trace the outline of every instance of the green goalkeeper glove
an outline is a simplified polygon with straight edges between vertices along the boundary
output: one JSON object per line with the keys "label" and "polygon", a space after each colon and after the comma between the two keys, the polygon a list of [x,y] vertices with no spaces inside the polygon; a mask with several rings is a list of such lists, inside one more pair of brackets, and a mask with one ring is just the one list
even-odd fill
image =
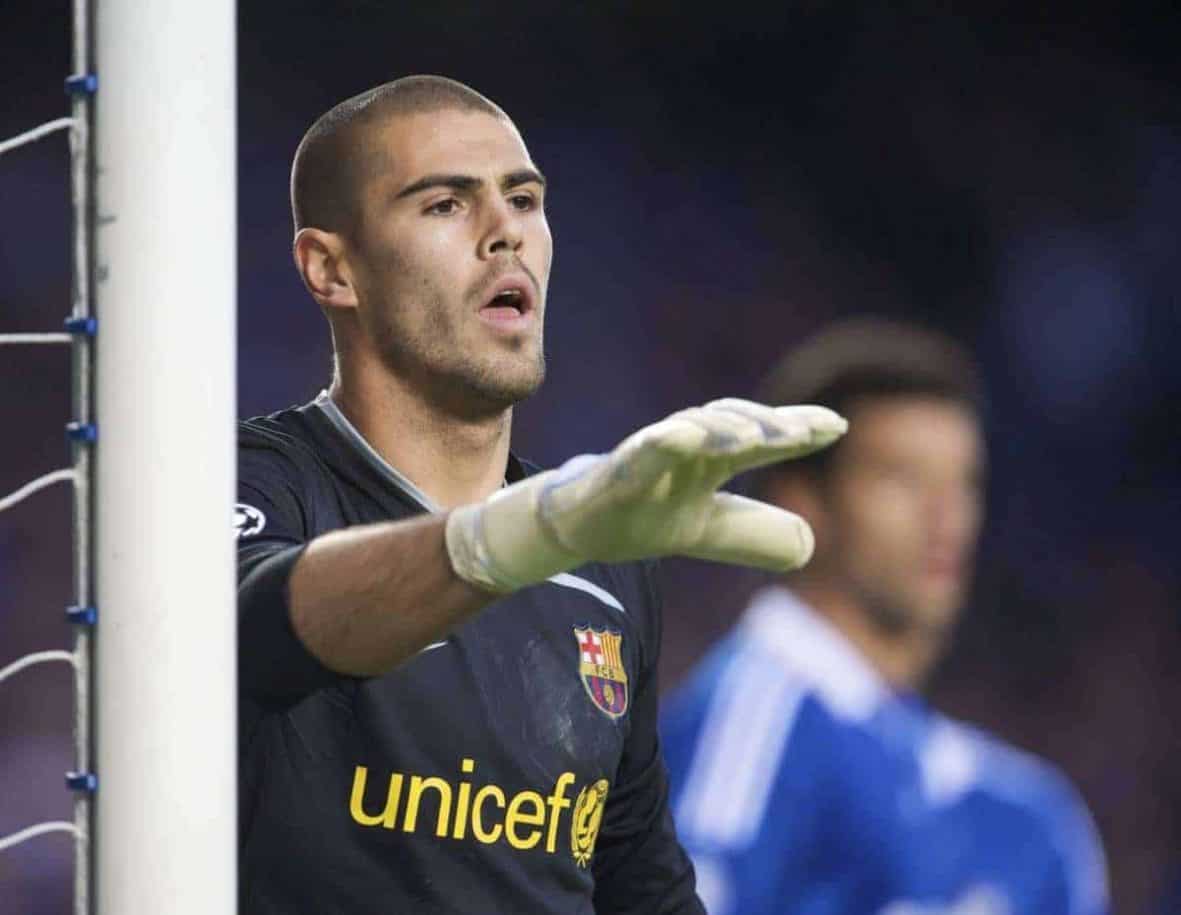
{"label": "green goalkeeper glove", "polygon": [[562,466],[504,488],[485,501],[454,509],[446,523],[446,543],[453,569],[463,580],[494,593],[509,593],[590,561],[615,562],[678,555],[745,565],[782,573],[798,568],[810,559],[815,540],[805,519],[777,507],[717,489],[737,473],[818,451],[844,434],[848,424],[839,414],[819,406],[772,407],[739,399],[726,399],[676,413],[631,435],[608,454],[576,456]]}

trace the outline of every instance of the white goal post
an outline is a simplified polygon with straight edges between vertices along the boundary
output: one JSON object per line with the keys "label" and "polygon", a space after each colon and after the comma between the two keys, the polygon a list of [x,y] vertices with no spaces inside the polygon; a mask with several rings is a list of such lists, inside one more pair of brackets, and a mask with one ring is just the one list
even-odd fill
{"label": "white goal post", "polygon": [[236,130],[235,11],[233,0],[95,0],[95,231],[94,290],[97,315],[94,574],[96,607],[94,693],[97,790],[92,854],[96,869],[92,903],[99,915],[230,915],[236,908],[236,677],[234,565],[231,520],[235,471]]}

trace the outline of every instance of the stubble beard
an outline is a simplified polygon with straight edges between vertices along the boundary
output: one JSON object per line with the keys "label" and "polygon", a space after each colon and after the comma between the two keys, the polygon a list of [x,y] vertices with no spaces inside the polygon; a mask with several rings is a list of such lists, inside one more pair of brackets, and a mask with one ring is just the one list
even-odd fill
{"label": "stubble beard", "polygon": [[514,348],[506,346],[496,351],[466,345],[457,322],[443,300],[437,298],[426,310],[427,319],[416,327],[401,326],[393,315],[383,322],[376,341],[381,358],[391,372],[410,381],[429,400],[448,412],[473,419],[499,415],[536,392],[544,380],[546,369],[543,341],[539,338],[523,340]]}
{"label": "stubble beard", "polygon": [[502,358],[481,360],[465,352],[453,353],[446,370],[438,375],[438,388],[444,399],[457,412],[463,412],[472,418],[500,414],[533,394],[542,384],[545,374],[544,353],[539,344],[531,355],[517,354],[510,359]]}

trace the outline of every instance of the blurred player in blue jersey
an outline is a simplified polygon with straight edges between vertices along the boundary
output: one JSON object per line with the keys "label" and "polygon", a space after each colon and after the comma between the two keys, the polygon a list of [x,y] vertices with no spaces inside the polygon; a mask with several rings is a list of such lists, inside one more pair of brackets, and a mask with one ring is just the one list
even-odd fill
{"label": "blurred player in blue jersey", "polygon": [[1109,909],[1102,849],[1087,811],[1067,780],[1050,765],[926,706],[919,692],[954,628],[966,592],[981,518],[983,449],[977,370],[953,342],[907,325],[863,320],[833,326],[789,353],[770,375],[761,394],[770,402],[823,404],[850,418],[850,434],[835,449],[764,471],[757,484],[762,498],[809,517],[817,539],[813,561],[790,581],[759,592],[732,633],[713,649],[667,706],[662,728],[678,830],[697,867],[699,892],[713,915],[876,913],[883,915],[1098,915]]}

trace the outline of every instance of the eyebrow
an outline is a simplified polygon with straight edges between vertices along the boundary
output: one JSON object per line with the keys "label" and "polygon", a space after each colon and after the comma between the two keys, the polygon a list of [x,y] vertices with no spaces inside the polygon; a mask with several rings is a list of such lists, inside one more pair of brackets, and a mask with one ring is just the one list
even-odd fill
{"label": "eyebrow", "polygon": [[540,172],[532,168],[525,168],[510,173],[502,178],[501,183],[502,190],[508,190],[529,183],[537,183],[545,187],[546,185],[546,179]]}
{"label": "eyebrow", "polygon": [[[432,188],[441,187],[470,192],[484,185],[483,179],[461,174],[431,174],[417,180],[401,190],[395,195],[395,199],[402,199]],[[508,190],[529,183],[535,182],[545,186],[546,180],[540,172],[530,167],[510,172],[501,179],[500,184],[502,190]]]}

